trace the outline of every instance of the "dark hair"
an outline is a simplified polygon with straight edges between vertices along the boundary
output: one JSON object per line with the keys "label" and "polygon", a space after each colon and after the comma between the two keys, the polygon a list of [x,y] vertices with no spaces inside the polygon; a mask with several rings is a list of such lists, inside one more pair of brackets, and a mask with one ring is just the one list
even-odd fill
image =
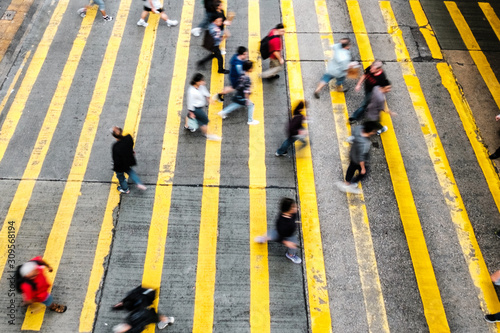
{"label": "dark hair", "polygon": [[245,71],[245,72],[249,70],[253,67],[253,62],[249,60],[248,60],[244,62],[242,66],[243,71]]}
{"label": "dark hair", "polygon": [[239,46],[237,50],[237,54],[240,55],[245,54],[243,53],[247,52],[247,48],[243,46]]}
{"label": "dark hair", "polygon": [[282,198],[281,202],[280,203],[280,210],[282,213],[290,211],[291,207],[292,209],[293,204],[295,204],[295,200],[294,200],[290,198]]}
{"label": "dark hair", "polygon": [[363,125],[363,131],[366,133],[370,133],[377,130],[379,127],[378,123],[374,121],[365,121]]}
{"label": "dark hair", "polygon": [[380,87],[384,87],[389,86],[391,85],[390,81],[386,79],[387,80],[385,80],[380,83]]}
{"label": "dark hair", "polygon": [[201,81],[205,79],[204,78],[203,74],[199,73],[195,73],[192,78],[190,82],[190,85],[195,85],[196,83]]}
{"label": "dark hair", "polygon": [[283,23],[280,23],[276,25],[275,28],[276,29],[284,29],[284,27]]}
{"label": "dark hair", "polygon": [[342,48],[344,48],[350,45],[351,43],[351,42],[350,38],[344,37],[346,38],[342,38],[341,40],[341,44]]}
{"label": "dark hair", "polygon": [[122,139],[123,137],[123,129],[119,127],[116,127],[117,132],[115,132],[115,128],[113,128],[112,135],[114,137],[118,139]]}
{"label": "dark hair", "polygon": [[305,108],[306,104],[306,102],[304,101],[300,101],[296,106],[294,109],[292,114],[295,116],[296,115],[300,114],[303,109]]}

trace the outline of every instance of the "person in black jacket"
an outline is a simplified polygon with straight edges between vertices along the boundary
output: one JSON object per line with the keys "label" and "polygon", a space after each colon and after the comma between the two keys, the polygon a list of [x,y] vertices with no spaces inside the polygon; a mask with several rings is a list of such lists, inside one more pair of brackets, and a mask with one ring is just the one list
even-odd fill
{"label": "person in black jacket", "polygon": [[302,126],[305,121],[305,116],[301,113],[305,107],[305,102],[301,100],[294,110],[292,119],[289,122],[287,129],[288,137],[282,144],[280,148],[276,151],[275,156],[287,156],[287,152],[290,146],[297,140],[301,141],[303,144],[302,149],[306,144],[305,137],[307,134],[307,130]]}
{"label": "person in black jacket", "polygon": [[126,172],[130,179],[137,184],[137,188],[144,191],[147,188],[143,184],[138,176],[132,168],[136,164],[133,139],[130,134],[123,136],[123,131],[121,127],[114,126],[111,130],[113,137],[116,137],[117,142],[113,144],[112,151],[113,165],[113,169],[116,173],[116,175],[120,184],[117,188],[119,192],[127,194],[130,193],[129,187],[125,175]]}

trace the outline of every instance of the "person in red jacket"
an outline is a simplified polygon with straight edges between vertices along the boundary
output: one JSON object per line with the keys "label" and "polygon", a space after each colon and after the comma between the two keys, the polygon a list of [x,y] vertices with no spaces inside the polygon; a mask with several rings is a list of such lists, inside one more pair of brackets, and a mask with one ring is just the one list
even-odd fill
{"label": "person in red jacket", "polygon": [[269,43],[270,61],[269,69],[261,73],[261,77],[264,79],[275,79],[280,78],[278,74],[284,67],[284,59],[282,53],[282,38],[285,33],[285,29],[283,23],[278,23],[275,28],[271,30],[268,36],[278,36],[278,37],[270,39]]}
{"label": "person in red jacket", "polygon": [[45,275],[44,268],[47,267],[48,271],[52,273],[53,269],[46,262],[42,260],[42,257],[38,256],[20,266],[19,272],[20,276],[19,287],[22,293],[24,305],[30,305],[34,303],[43,303],[49,310],[60,313],[64,313],[67,308],[65,305],[61,305],[54,302],[52,295],[48,292],[50,285]]}

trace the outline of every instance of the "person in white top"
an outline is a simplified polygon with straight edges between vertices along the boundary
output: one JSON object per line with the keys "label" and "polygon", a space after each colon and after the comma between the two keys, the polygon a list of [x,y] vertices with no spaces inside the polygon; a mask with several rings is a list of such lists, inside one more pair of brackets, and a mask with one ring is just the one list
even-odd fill
{"label": "person in white top", "polygon": [[319,98],[319,93],[321,89],[329,83],[332,79],[336,78],[336,90],[340,92],[345,91],[342,85],[346,77],[347,73],[351,60],[351,51],[350,53],[351,42],[349,38],[342,38],[339,43],[333,45],[332,48],[333,52],[333,56],[328,62],[327,69],[325,73],[318,84],[314,93],[314,97]]}
{"label": "person in white top", "polygon": [[141,17],[137,24],[139,26],[147,27],[148,25],[145,20],[149,13],[152,12],[156,14],[160,13],[160,17],[166,22],[169,27],[178,25],[178,21],[176,20],[170,20],[164,10],[160,1],[161,0],[143,0],[144,4],[144,9],[141,15]]}
{"label": "person in white top", "polygon": [[204,136],[209,140],[219,141],[221,138],[213,134],[208,134],[207,126],[209,121],[207,114],[204,110],[204,108],[209,102],[210,98],[210,94],[206,88],[206,84],[204,76],[200,73],[195,73],[190,83],[190,86],[187,91],[187,104],[188,112],[185,119],[185,124],[184,128],[192,132],[196,131],[195,126],[190,126],[190,120],[196,120],[196,122]]}

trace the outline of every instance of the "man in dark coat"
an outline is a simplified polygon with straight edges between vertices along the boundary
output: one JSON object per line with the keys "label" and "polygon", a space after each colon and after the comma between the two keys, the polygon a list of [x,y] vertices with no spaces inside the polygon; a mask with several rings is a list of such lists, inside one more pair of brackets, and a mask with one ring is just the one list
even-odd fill
{"label": "man in dark coat", "polygon": [[121,127],[114,126],[112,129],[112,135],[116,138],[117,142],[113,144],[112,151],[113,165],[114,163],[113,169],[116,173],[120,185],[117,188],[119,192],[127,194],[130,193],[129,187],[125,176],[125,172],[133,182],[137,184],[137,188],[144,191],[146,188],[132,167],[136,165],[133,139],[130,134],[123,136],[123,131]]}

